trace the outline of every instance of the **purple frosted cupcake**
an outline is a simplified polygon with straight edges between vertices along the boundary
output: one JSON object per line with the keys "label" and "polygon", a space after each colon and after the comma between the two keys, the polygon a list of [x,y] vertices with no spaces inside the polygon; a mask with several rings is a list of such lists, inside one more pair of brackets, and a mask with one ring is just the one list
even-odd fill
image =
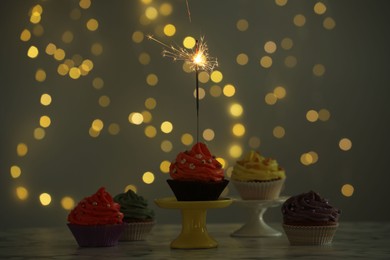
{"label": "purple frosted cupcake", "polygon": [[338,209],[330,205],[327,200],[323,198],[317,193],[313,191],[309,191],[309,192],[290,197],[282,206],[283,222],[283,227],[291,245],[326,245],[331,244],[334,236],[339,224],[338,222],[341,211]]}
{"label": "purple frosted cupcake", "polygon": [[94,194],[81,200],[75,208],[68,214],[68,226],[80,247],[105,247],[117,245],[119,238],[123,231],[124,227],[122,222],[123,214],[119,211],[120,205],[114,202],[110,194],[102,187]]}

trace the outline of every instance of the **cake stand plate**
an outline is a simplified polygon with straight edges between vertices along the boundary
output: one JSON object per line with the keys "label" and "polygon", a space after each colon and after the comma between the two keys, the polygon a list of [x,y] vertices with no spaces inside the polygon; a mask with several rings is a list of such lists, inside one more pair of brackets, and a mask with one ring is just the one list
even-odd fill
{"label": "cake stand plate", "polygon": [[232,199],[226,198],[221,198],[217,200],[209,201],[177,201],[175,197],[166,197],[168,198],[156,199],[155,202],[159,207],[167,209],[177,209],[181,210],[182,220],[182,229],[180,235],[170,243],[171,248],[184,249],[201,249],[214,248],[218,246],[217,241],[209,235],[206,226],[206,221],[207,209],[218,208],[223,208],[228,206],[233,202]]}
{"label": "cake stand plate", "polygon": [[249,216],[247,222],[240,228],[232,233],[231,236],[238,237],[272,237],[281,236],[282,233],[274,229],[264,222],[263,216],[267,209],[271,207],[276,207],[282,204],[289,197],[280,197],[273,200],[248,200],[234,199],[234,202],[241,206],[245,207],[249,209]]}

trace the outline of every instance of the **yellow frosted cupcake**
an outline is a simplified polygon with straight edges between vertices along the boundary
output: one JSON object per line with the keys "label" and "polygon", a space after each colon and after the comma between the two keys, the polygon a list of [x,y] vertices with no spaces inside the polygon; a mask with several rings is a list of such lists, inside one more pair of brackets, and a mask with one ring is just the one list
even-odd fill
{"label": "yellow frosted cupcake", "polygon": [[242,159],[236,162],[232,172],[231,181],[235,187],[242,199],[247,200],[271,200],[279,197],[281,191],[285,181],[286,177],[284,169],[280,167],[275,159],[264,157],[257,152],[252,150],[245,155]]}

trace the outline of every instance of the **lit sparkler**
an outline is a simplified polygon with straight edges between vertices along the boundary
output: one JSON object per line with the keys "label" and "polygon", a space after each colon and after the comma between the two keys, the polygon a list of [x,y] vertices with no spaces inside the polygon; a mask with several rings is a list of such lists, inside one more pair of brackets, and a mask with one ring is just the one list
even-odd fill
{"label": "lit sparkler", "polygon": [[190,50],[180,47],[176,47],[172,45],[167,44],[158,40],[152,36],[148,34],[147,38],[156,42],[165,47],[162,52],[163,57],[168,57],[173,59],[174,61],[181,60],[189,64],[191,70],[196,71],[196,100],[197,122],[197,143],[199,140],[199,81],[198,76],[200,70],[210,72],[218,65],[217,59],[209,56],[207,44],[204,41],[204,37],[201,37],[200,40],[197,40],[195,46]]}

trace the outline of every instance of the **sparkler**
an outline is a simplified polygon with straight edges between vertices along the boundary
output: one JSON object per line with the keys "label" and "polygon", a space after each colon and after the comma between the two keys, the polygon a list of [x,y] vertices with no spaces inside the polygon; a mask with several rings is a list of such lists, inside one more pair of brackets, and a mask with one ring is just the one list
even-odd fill
{"label": "sparkler", "polygon": [[168,57],[173,59],[174,61],[181,60],[187,63],[192,71],[195,71],[196,81],[196,100],[197,122],[197,143],[199,140],[199,81],[198,77],[199,75],[199,71],[204,71],[211,72],[214,68],[218,66],[217,59],[209,56],[208,49],[206,42],[204,41],[204,37],[201,37],[200,40],[197,40],[195,46],[190,50],[180,47],[176,47],[172,45],[169,45],[157,39],[150,35],[148,35],[147,38],[156,42],[163,46],[164,48],[162,52],[163,57]]}

